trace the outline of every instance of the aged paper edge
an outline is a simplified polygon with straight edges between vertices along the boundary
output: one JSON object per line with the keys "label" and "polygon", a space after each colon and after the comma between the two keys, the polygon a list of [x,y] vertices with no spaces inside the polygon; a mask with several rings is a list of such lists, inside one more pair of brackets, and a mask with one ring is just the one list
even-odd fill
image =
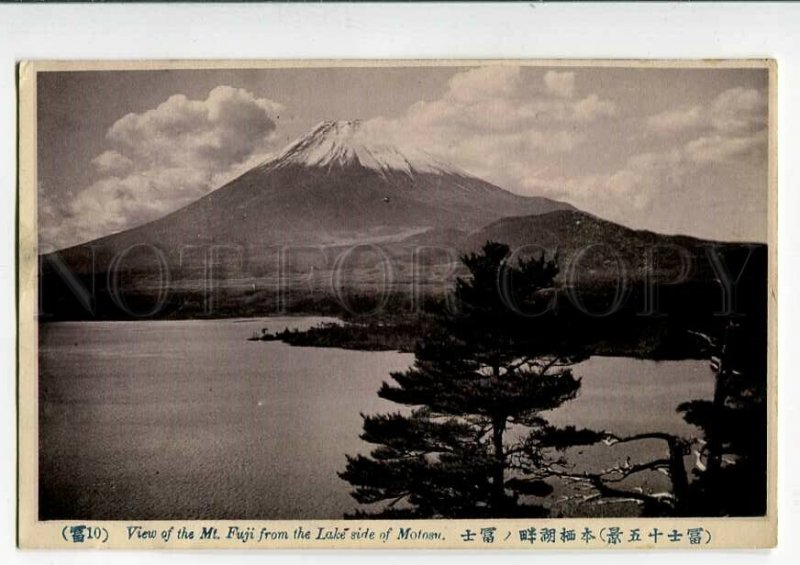
{"label": "aged paper edge", "polygon": [[[20,548],[207,549],[211,548],[258,549],[535,549],[680,549],[771,548],[777,544],[777,200],[777,64],[773,59],[743,59],[667,60],[618,59],[555,59],[533,60],[522,59],[310,60],[236,60],[66,61],[48,60],[20,62],[18,70],[18,247],[17,252],[18,312],[18,490],[17,537]],[[452,520],[298,520],[100,521],[38,521],[38,377],[37,276],[37,184],[36,77],[38,72],[61,71],[252,69],[355,67],[397,67],[505,65],[542,67],[671,68],[761,68],[769,70],[769,174],[768,395],[768,471],[767,516],[751,518],[588,518]],[[579,540],[565,544],[522,543],[514,534],[508,541],[490,544],[462,542],[460,536],[467,528],[475,532],[487,527],[496,527],[498,532],[515,531],[529,527],[546,528],[592,529],[596,536],[602,528],[617,527],[627,530],[641,528],[643,542],[609,545],[598,537],[587,544]],[[700,527],[712,532],[711,543],[698,545],[651,543],[645,534],[656,526],[663,532]],[[287,531],[290,539],[248,543],[224,538],[230,527],[253,528],[257,536],[263,527],[272,532]],[[376,533],[374,540],[313,540],[318,528],[336,529],[370,530]],[[66,528],[81,523],[103,531],[101,539],[87,540],[78,547],[67,540]],[[175,532],[182,527],[196,531],[196,537],[202,528],[217,528],[221,539],[176,540]],[[397,540],[399,528],[439,532],[442,540]],[[158,533],[155,540],[128,539],[127,527],[138,526]],[[297,527],[313,531],[312,541],[291,539]],[[160,536],[171,529],[170,539],[165,542]],[[385,542],[380,535],[392,529]]]}

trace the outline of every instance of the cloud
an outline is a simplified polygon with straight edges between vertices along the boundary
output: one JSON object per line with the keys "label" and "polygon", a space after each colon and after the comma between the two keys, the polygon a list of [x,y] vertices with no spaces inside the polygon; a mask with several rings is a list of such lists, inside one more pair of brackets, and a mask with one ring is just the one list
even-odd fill
{"label": "cloud", "polygon": [[669,134],[698,127],[704,122],[703,109],[700,105],[680,108],[676,110],[671,110],[650,116],[646,120],[647,124],[651,130],[661,133]]}
{"label": "cloud", "polygon": [[[701,136],[676,146],[668,146],[660,150],[632,154],[620,169],[612,173],[604,175],[591,175],[584,178],[584,189],[575,194],[561,191],[562,196],[573,198],[582,196],[604,198],[608,196],[608,189],[614,194],[627,194],[632,197],[633,190],[637,192],[635,203],[641,207],[647,204],[655,193],[665,191],[668,187],[677,188],[691,183],[695,176],[714,167],[723,167],[735,164],[749,166],[754,166],[765,161],[767,138],[767,130],[761,130],[750,135],[733,137],[716,134]],[[599,189],[592,194],[587,193],[587,186],[595,186]],[[638,183],[631,183],[632,179],[638,179]]]}
{"label": "cloud", "polygon": [[543,178],[534,176],[520,177],[519,186],[524,193],[540,195],[569,202],[584,210],[598,214],[605,218],[629,225],[645,212],[651,204],[653,197],[663,186],[663,182],[681,183],[688,170],[682,164],[681,152],[671,151],[663,153],[644,153],[631,156],[621,168],[607,173],[593,173],[557,176]]}
{"label": "cloud", "polygon": [[[156,107],[141,113],[131,113],[119,119],[107,130],[106,137],[110,147],[91,160],[96,173],[95,180],[74,194],[72,200],[58,210],[63,225],[45,231],[56,245],[69,245],[128,228],[157,218],[197,199],[267,158],[271,153],[276,114],[283,108],[279,103],[259,97],[248,91],[227,86],[219,86],[210,91],[204,100],[192,100],[181,94],[173,95]],[[57,205],[49,202],[50,209]]]}
{"label": "cloud", "polygon": [[133,161],[115,150],[108,150],[95,157],[91,162],[99,173],[112,175],[127,172],[133,167]]}
{"label": "cloud", "polygon": [[576,120],[583,121],[592,121],[599,118],[606,117],[613,117],[617,115],[617,107],[613,102],[601,99],[597,94],[592,94],[587,97],[577,102],[573,107],[573,115]]}
{"label": "cloud", "polygon": [[[760,210],[767,155],[767,99],[764,90],[739,86],[714,91],[711,86],[703,89],[704,100],[674,99],[671,108],[666,97],[627,105],[625,99],[638,96],[623,92],[620,85],[580,79],[584,70],[563,71],[506,65],[491,65],[454,73],[440,96],[416,102],[397,117],[378,117],[366,121],[359,132],[375,143],[423,150],[510,191],[565,200],[585,210],[628,225],[699,234],[708,209],[723,211],[722,218],[742,218],[742,210]],[[95,176],[67,202],[43,202],[40,211],[43,236],[62,244],[71,244],[147,222],[191,202],[268,158],[274,150],[275,117],[282,106],[244,90],[224,86],[212,89],[204,99],[194,100],[177,93],[150,110],[122,117],[107,131],[107,147],[90,162]],[[754,234],[746,217],[729,233]],[[642,115],[640,107],[667,106]],[[681,197],[693,205],[676,204]]]}
{"label": "cloud", "polygon": [[[764,179],[758,176],[765,174],[768,135],[766,98],[762,91],[736,87],[721,92],[704,104],[684,105],[642,118],[629,118],[631,130],[643,132],[637,138],[642,149],[629,153],[620,164],[606,171],[590,172],[579,168],[562,167],[562,173],[546,176],[536,173],[540,163],[530,163],[527,167],[516,164],[506,166],[502,186],[526,194],[541,195],[570,202],[580,208],[624,224],[672,232],[696,233],[708,227],[708,213],[724,218],[728,232],[739,238],[762,239],[756,230],[764,223],[742,215],[741,209],[758,210],[765,205]],[[592,134],[586,131],[586,142],[564,147],[564,160],[581,162],[581,153],[591,149]],[[694,206],[678,207],[677,202],[683,199],[694,202]],[[497,168],[503,166],[499,157],[492,165]],[[680,217],[669,211],[682,209]],[[602,137],[608,140],[609,130]]]}
{"label": "cloud", "polygon": [[[759,202],[766,206],[765,180],[757,181],[760,170],[765,174],[767,134],[765,129],[747,136],[733,137],[718,135],[700,136],[682,144],[667,146],[659,150],[636,153],[630,156],[620,168],[607,173],[581,174],[551,178],[521,177],[518,185],[523,193],[538,194],[569,202],[584,210],[596,213],[607,219],[636,227],[647,227],[668,232],[695,233],[708,227],[708,213],[727,218],[729,230],[740,238],[754,239],[748,218],[740,213],[746,201],[750,210],[759,210]],[[668,211],[682,209],[682,217],[678,218]],[[680,206],[679,202],[693,202],[694,206]],[[757,219],[754,225],[762,225]]]}
{"label": "cloud", "polygon": [[521,84],[521,70],[519,66],[507,66],[495,65],[486,67],[480,67],[456,74],[449,81],[449,89],[444,98],[455,102],[467,104],[494,98],[506,98],[515,94]]}
{"label": "cloud", "polygon": [[577,149],[587,141],[586,128],[617,115],[618,109],[613,102],[594,93],[579,93],[575,86],[575,73],[549,70],[544,73],[537,69],[524,69],[518,66],[495,65],[470,69],[456,74],[449,80],[446,91],[437,99],[421,101],[411,105],[399,119],[376,118],[366,122],[361,130],[371,134],[376,142],[383,142],[405,147],[421,148],[476,175],[505,186],[518,184],[519,179],[528,177],[532,170],[541,169],[548,159],[556,159]]}
{"label": "cloud", "polygon": [[575,72],[559,72],[551,70],[545,73],[544,77],[544,81],[548,91],[558,96],[565,98],[571,98],[574,93]]}
{"label": "cloud", "polygon": [[709,116],[710,122],[713,128],[719,131],[729,133],[737,133],[765,128],[767,124],[767,98],[764,92],[754,89],[748,89],[741,87],[737,87],[725,91],[716,98],[711,105]]}
{"label": "cloud", "polygon": [[[607,171],[593,172],[567,168],[566,174],[548,177],[530,174],[510,166],[507,187],[526,194],[538,194],[567,201],[583,209],[625,224],[667,231],[696,233],[708,227],[707,215],[710,211],[725,219],[727,231],[739,238],[764,239],[753,226],[762,226],[763,222],[743,216],[739,207],[765,212],[765,173],[768,137],[766,96],[763,91],[751,88],[735,87],[720,92],[704,104],[681,105],[643,118],[628,117],[632,133],[636,132],[640,151],[631,151],[620,164]],[[587,135],[588,142],[568,151],[577,162],[593,138]],[[681,216],[672,213],[680,199],[695,202],[694,206],[681,207]],[[602,136],[607,140],[609,134],[607,130]]]}
{"label": "cloud", "polygon": [[157,164],[206,163],[210,166],[223,167],[246,159],[253,150],[253,145],[259,143],[276,128],[272,117],[282,109],[280,105],[270,100],[257,98],[247,91],[226,86],[219,86],[210,91],[206,100],[189,100],[185,95],[174,95],[157,107],[140,114],[128,114],[113,124],[107,134],[109,141],[136,160]]}
{"label": "cloud", "polygon": [[719,163],[756,156],[762,153],[767,139],[767,132],[763,131],[747,136],[738,136],[734,137],[718,135],[700,137],[691,141],[685,146],[687,157],[696,163]]}
{"label": "cloud", "polygon": [[675,110],[669,110],[647,117],[647,124],[650,130],[662,134],[671,135],[675,133],[702,130],[711,130],[724,134],[740,134],[765,128],[767,124],[767,102],[765,93],[754,88],[733,87],[722,92],[707,106],[700,105],[684,106]]}
{"label": "cloud", "polygon": [[[768,136],[766,95],[760,90],[735,87],[721,92],[706,106],[698,105],[671,112],[666,112],[649,117],[646,123],[661,133],[668,132],[676,133],[681,130],[688,131],[691,137],[680,145],[676,154],[682,166],[702,166],[763,158],[766,154],[766,147]],[[673,167],[677,166],[674,155],[667,163]],[[665,159],[663,154],[650,159]]]}

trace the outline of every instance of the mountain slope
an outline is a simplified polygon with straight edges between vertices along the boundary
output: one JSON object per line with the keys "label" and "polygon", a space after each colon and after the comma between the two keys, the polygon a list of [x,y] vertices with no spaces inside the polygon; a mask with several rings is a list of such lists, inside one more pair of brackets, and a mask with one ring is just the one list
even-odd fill
{"label": "mountain slope", "polygon": [[[279,156],[258,166],[201,199],[154,222],[42,257],[42,311],[63,318],[131,316],[130,311],[177,316],[214,315],[261,315],[281,311],[285,302],[301,311],[332,312],[341,307],[341,288],[358,295],[427,293],[438,296],[452,287],[452,277],[458,273],[458,254],[479,248],[488,240],[504,242],[514,248],[526,245],[559,250],[562,277],[567,277],[572,264],[583,282],[613,282],[618,275],[617,262],[620,258],[627,276],[644,280],[648,269],[662,271],[661,280],[672,281],[680,276],[686,263],[691,263],[687,278],[713,279],[704,251],[709,242],[632,230],[579,211],[566,204],[548,199],[515,195],[421,152],[375,143],[361,135],[356,122],[324,122],[286,148]],[[80,293],[75,293],[75,280],[100,304],[93,313]],[[655,266],[648,264],[648,250],[656,245],[668,248]],[[209,245],[223,246],[221,251],[209,256]],[[677,245],[687,252],[674,252]]]}
{"label": "mountain slope", "polygon": [[[681,235],[666,235],[644,230],[635,230],[577,210],[561,210],[539,215],[503,218],[465,236],[461,243],[462,248],[475,251],[488,240],[502,242],[515,249],[525,246],[540,246],[550,253],[558,252],[561,276],[588,277],[595,281],[625,277],[629,279],[641,280],[648,276],[664,281],[673,281],[679,278],[713,280],[714,274],[706,253],[708,247],[715,247],[727,253],[740,249],[747,250],[748,244],[714,242]],[[531,251],[538,251],[536,247],[531,247]]]}
{"label": "mountain slope", "polygon": [[571,209],[570,205],[540,197],[525,197],[511,193],[439,161],[418,150],[403,150],[386,145],[368,143],[359,138],[359,122],[324,122],[290,145],[275,159],[256,167],[224,186],[192,204],[153,222],[60,252],[68,260],[86,254],[79,249],[93,246],[108,258],[133,245],[146,244],[156,245],[172,260],[177,260],[178,250],[187,245],[206,244],[256,246],[283,244],[327,244],[395,240],[430,229],[470,230],[507,216],[539,214],[561,209]]}

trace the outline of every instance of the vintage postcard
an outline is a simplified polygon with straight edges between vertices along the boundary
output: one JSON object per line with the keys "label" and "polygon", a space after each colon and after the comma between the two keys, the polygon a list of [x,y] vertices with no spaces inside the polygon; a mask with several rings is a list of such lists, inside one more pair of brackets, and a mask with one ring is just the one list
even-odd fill
{"label": "vintage postcard", "polygon": [[698,61],[361,61],[24,62],[19,65],[19,545],[26,548],[241,548],[690,549],[776,545],[776,258],[775,64],[766,60]]}

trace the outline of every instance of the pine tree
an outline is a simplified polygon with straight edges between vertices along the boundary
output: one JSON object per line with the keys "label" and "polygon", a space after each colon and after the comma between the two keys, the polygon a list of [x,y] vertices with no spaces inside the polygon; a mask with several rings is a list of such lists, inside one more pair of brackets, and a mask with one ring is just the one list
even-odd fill
{"label": "pine tree", "polygon": [[[603,469],[576,472],[568,466],[556,465],[550,473],[587,485],[594,490],[594,495],[576,496],[576,500],[618,499],[639,502],[644,516],[761,516],[767,512],[768,440],[767,371],[768,367],[767,284],[767,254],[765,248],[754,253],[747,245],[735,252],[747,254],[748,270],[738,279],[735,306],[731,312],[715,315],[715,321],[704,328],[704,332],[690,331],[688,335],[702,339],[711,358],[711,366],[716,374],[713,398],[684,401],[677,408],[687,422],[699,427],[702,437],[687,438],[659,431],[641,432],[626,437],[604,432],[602,442],[608,447],[644,441],[661,441],[666,449],[662,454],[649,460],[632,462],[628,459]],[[636,485],[635,476],[658,471],[667,476],[671,484],[669,490],[656,492]],[[689,474],[686,459],[690,454],[694,463]]]}
{"label": "pine tree", "polygon": [[549,425],[541,414],[575,398],[581,384],[569,367],[581,358],[581,352],[570,348],[550,308],[557,265],[556,259],[547,260],[544,255],[514,262],[508,261],[509,247],[489,241],[480,252],[461,258],[470,276],[457,279],[454,293],[460,314],[441,314],[433,328],[416,346],[414,367],[391,375],[393,383],[384,382],[378,396],[410,408],[400,412],[364,417],[362,439],[376,446],[369,455],[348,456],[347,468],[339,475],[354,486],[353,497],[360,503],[376,509],[360,515],[466,518],[481,517],[541,516],[547,513],[541,505],[530,502],[530,497],[547,496],[553,489],[541,476],[548,448],[561,447],[559,438],[584,439],[587,444],[598,439],[590,432],[571,429],[565,434]]}
{"label": "pine tree", "polygon": [[757,516],[766,514],[767,486],[767,429],[766,328],[754,328],[745,320],[737,321],[731,320],[727,324],[721,339],[712,340],[715,354],[711,360],[716,373],[713,400],[695,400],[681,404],[679,408],[687,421],[696,425],[703,431],[704,439],[696,453],[698,464],[694,471],[697,479],[691,485],[692,507],[695,514],[717,516]]}

